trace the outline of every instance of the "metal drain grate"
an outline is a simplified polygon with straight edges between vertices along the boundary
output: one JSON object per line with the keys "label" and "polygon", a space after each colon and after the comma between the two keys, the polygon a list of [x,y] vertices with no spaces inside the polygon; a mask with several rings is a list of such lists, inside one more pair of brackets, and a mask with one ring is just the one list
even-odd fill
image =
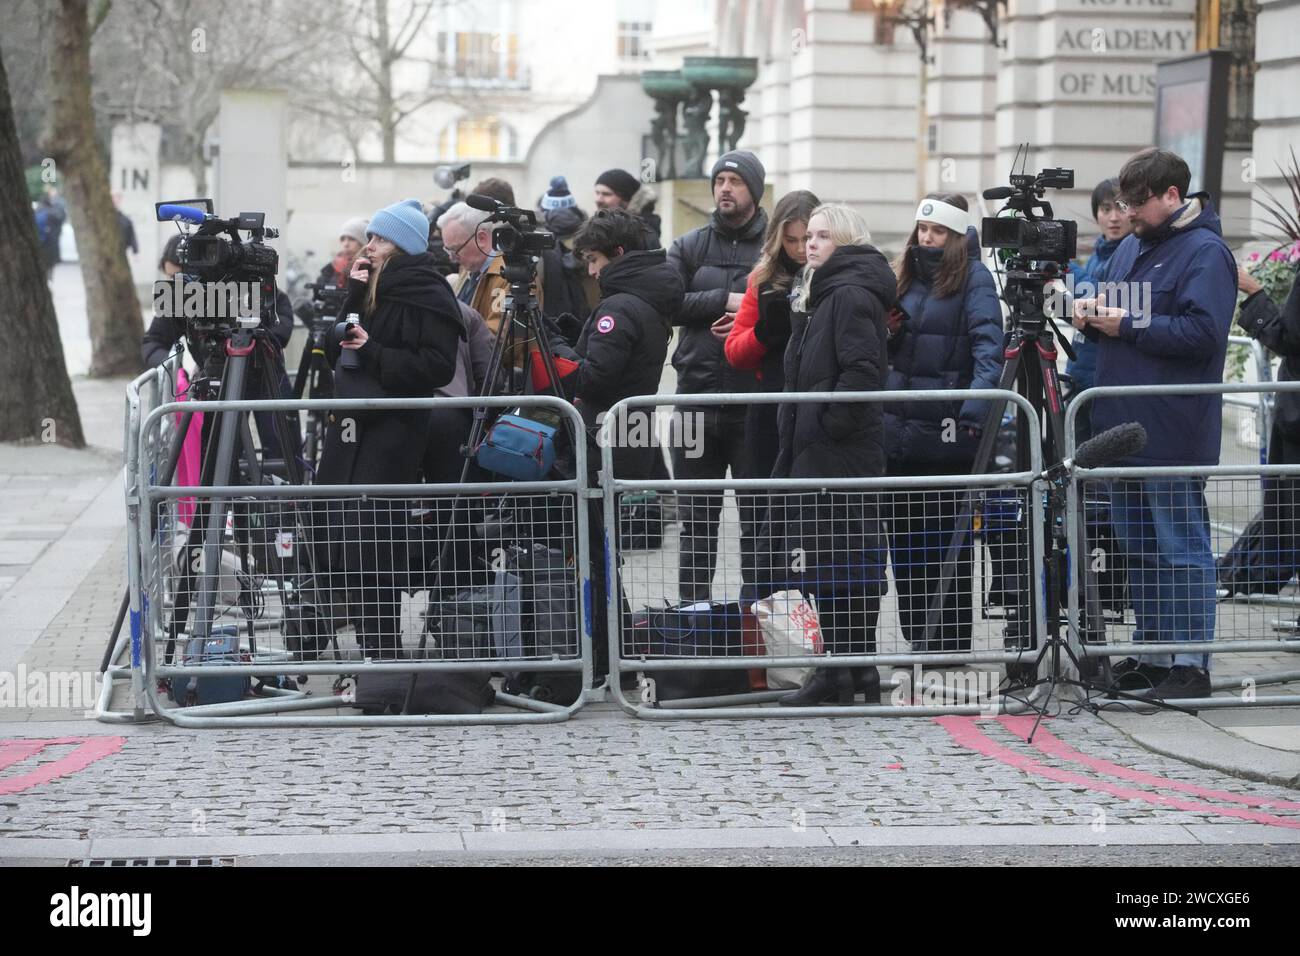
{"label": "metal drain grate", "polygon": [[147,858],[107,858],[84,860],[68,860],[68,867],[235,867],[235,857],[149,857]]}

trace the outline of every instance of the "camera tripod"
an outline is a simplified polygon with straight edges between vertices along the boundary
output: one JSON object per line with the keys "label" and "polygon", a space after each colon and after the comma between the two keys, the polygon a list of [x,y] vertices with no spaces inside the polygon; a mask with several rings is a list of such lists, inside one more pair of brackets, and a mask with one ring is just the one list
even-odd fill
{"label": "camera tripod", "polygon": [[[292,393],[296,399],[321,399],[333,397],[333,371],[327,359],[325,348],[328,336],[336,321],[334,317],[319,314],[313,309],[313,317],[307,323],[308,337],[298,362]],[[327,413],[314,409],[308,412],[303,447],[303,458],[308,467],[314,471],[319,463],[319,457],[323,447]]]}
{"label": "camera tripod", "polygon": [[[1043,283],[1052,275],[1016,270],[1007,272],[1009,283],[1004,296],[1011,308],[1010,327],[1004,337],[1004,364],[997,388],[1024,396],[1039,417],[1041,433],[1032,433],[1026,415],[1017,416],[1017,471],[1030,470],[1029,442],[1039,442],[1047,468],[1041,476],[1046,483],[1043,535],[1048,546],[1040,571],[1044,581],[1043,616],[1048,624],[1046,641],[1036,650],[1030,637],[1038,609],[1037,591],[1031,584],[1034,568],[1017,560],[1016,583],[1009,591],[1027,594],[1027,601],[1014,611],[1009,608],[1003,646],[1008,650],[1037,653],[1032,662],[1007,664],[1008,690],[1026,690],[1046,684],[1048,691],[1041,702],[1031,707],[1039,715],[1028,738],[1032,738],[1054,694],[1062,687],[1074,687],[1088,693],[1111,690],[1110,658],[1080,660],[1062,634],[1065,588],[1071,568],[1067,542],[1066,494],[1074,463],[1065,460],[1064,403],[1056,367],[1058,337],[1069,358],[1075,359],[1073,349],[1044,309]],[[939,585],[927,610],[925,643],[931,645],[972,528],[976,494],[967,490],[962,497],[955,526],[944,559]],[[1088,560],[1078,560],[1075,573],[1080,575],[1080,593],[1083,604],[1079,631],[1082,644],[1104,645],[1103,615],[1096,573]],[[1002,412],[1001,403],[993,402],[987,410],[971,474],[987,474]],[[1068,659],[1080,677],[1061,677],[1063,658]],[[1039,669],[1050,654],[1049,676],[1039,677]],[[1167,709],[1182,709],[1158,700],[1142,701]],[[1078,540],[1086,540],[1081,510]],[[1120,698],[1141,699],[1120,691]]]}
{"label": "camera tripod", "polygon": [[[1063,588],[1067,566],[1064,494],[1070,472],[1059,464],[1065,448],[1064,404],[1056,367],[1058,355],[1055,341],[1057,337],[1072,359],[1073,349],[1043,310],[1043,282],[1052,277],[1016,271],[1008,273],[1009,284],[1004,297],[1011,307],[1010,327],[1004,336],[1004,364],[996,389],[1014,391],[1027,399],[1039,418],[1041,433],[1032,433],[1027,416],[1017,415],[1016,469],[1023,472],[1030,469],[1030,442],[1039,442],[1049,485],[1048,506],[1044,518],[1044,540],[1050,543],[1044,562],[1045,610],[1050,635],[1032,663],[1007,664],[1008,680],[1025,689],[1047,681],[1049,685],[1048,699],[1061,683],[1094,690],[1091,684],[1059,677],[1062,652],[1081,673],[1090,676],[1093,669],[1081,663],[1059,633]],[[977,494],[969,490],[962,493],[953,532],[944,557],[938,587],[929,600],[923,641],[927,648],[935,645],[948,595],[954,583],[963,551],[970,544]],[[1033,653],[1032,624],[1038,610],[1037,592],[1031,585],[1033,569],[1016,558],[1015,584],[1006,590],[1027,596],[1018,608],[1007,608],[1004,648]],[[1003,403],[992,402],[986,412],[971,474],[987,474],[1003,412]],[[1090,595],[1085,620],[1100,621],[1100,607],[1091,578],[1093,572],[1085,561],[1083,594]],[[1051,653],[1051,676],[1042,682],[1035,677],[1046,654]],[[1102,668],[1108,675],[1108,663],[1103,658]]]}
{"label": "camera tripod", "polygon": [[[506,253],[501,273],[510,285],[485,379],[479,386],[478,397],[488,397],[503,393],[523,393],[523,384],[516,381],[513,357],[522,346],[523,375],[529,375],[530,352],[536,351],[547,376],[545,392],[559,398],[564,397],[548,331],[532,288],[535,277],[535,267],[529,256]],[[452,501],[445,532],[438,550],[437,564],[431,594],[445,587],[444,580],[452,575],[448,566],[453,552],[458,515],[463,506],[463,496],[458,495]],[[469,480],[473,456],[486,435],[489,425],[489,406],[478,406],[473,409],[473,418],[467,441],[459,448],[464,460],[459,481],[462,485]],[[563,419],[563,432],[572,444],[586,436],[578,434],[567,414]],[[412,674],[402,710],[403,714],[409,713],[418,675]],[[422,653],[427,646],[430,626],[427,622],[421,633],[418,649]],[[521,395],[521,404],[526,404],[526,396]]]}
{"label": "camera tripod", "polygon": [[[265,471],[281,471],[290,483],[302,483],[302,466],[296,454],[297,423],[292,412],[272,412],[267,420],[278,440],[282,459],[265,459],[253,441],[247,411],[219,411],[204,419],[204,442],[200,486],[225,487],[238,483],[237,463],[244,463],[250,485],[261,485]],[[194,620],[187,634],[200,638],[210,637],[219,589],[222,544],[228,497],[199,498],[188,534],[173,610],[165,656],[170,661],[178,635],[186,629],[197,577],[197,596],[193,599]],[[222,344],[226,355],[220,380],[204,379],[202,398],[211,398],[214,387],[221,402],[243,400],[251,385],[254,397],[277,397],[280,369],[271,357],[278,353],[259,317],[242,317]],[[163,485],[171,482],[194,412],[184,411],[161,478]],[[260,435],[264,452],[270,435]]]}

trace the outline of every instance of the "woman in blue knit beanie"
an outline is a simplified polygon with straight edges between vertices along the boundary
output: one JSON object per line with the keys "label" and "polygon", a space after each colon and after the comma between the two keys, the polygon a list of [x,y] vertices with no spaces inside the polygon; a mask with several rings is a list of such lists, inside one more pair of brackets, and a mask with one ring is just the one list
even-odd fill
{"label": "woman in blue knit beanie", "polygon": [[[327,354],[333,366],[345,348],[361,358],[361,371],[336,373],[336,392],[341,396],[364,394],[388,397],[428,397],[453,378],[463,326],[458,303],[427,249],[428,223],[418,200],[409,199],[378,210],[369,220],[367,243],[353,264],[348,284],[348,295],[339,318],[357,312],[362,319],[343,342],[328,341]],[[360,591],[360,617],[354,615],[359,643],[369,654],[393,658],[401,645],[400,595],[408,587],[404,547],[399,547],[410,503],[398,501],[342,499],[319,502],[313,522],[318,567],[324,567],[330,594]],[[390,410],[371,412],[340,410],[330,414],[317,484],[386,484],[419,482],[429,418],[429,410]]]}

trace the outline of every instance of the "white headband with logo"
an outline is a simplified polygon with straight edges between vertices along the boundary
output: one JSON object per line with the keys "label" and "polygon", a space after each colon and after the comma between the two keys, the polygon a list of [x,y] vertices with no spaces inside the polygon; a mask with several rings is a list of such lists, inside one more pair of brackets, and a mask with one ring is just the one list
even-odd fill
{"label": "white headband with logo", "polygon": [[967,212],[954,205],[935,199],[922,199],[918,206],[915,218],[916,222],[922,220],[937,223],[960,235],[964,235],[969,224],[969,216]]}

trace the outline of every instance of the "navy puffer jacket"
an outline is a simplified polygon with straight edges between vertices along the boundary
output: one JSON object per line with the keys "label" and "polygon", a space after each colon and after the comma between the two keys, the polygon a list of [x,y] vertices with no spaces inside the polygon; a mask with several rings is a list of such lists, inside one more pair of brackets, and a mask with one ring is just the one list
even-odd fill
{"label": "navy puffer jacket", "polygon": [[[971,258],[963,291],[940,299],[930,295],[942,249],[911,248],[916,277],[898,303],[909,318],[890,342],[891,366],[886,385],[887,390],[991,388],[997,386],[1003,363],[1003,319],[992,276],[979,259],[979,249],[973,228],[966,234]],[[969,400],[962,403],[902,401],[886,405],[885,426],[890,472],[901,473],[908,468],[970,465],[977,443],[964,429],[982,426],[988,402]],[[954,419],[959,427],[947,431],[958,440],[944,442],[945,422]]]}

